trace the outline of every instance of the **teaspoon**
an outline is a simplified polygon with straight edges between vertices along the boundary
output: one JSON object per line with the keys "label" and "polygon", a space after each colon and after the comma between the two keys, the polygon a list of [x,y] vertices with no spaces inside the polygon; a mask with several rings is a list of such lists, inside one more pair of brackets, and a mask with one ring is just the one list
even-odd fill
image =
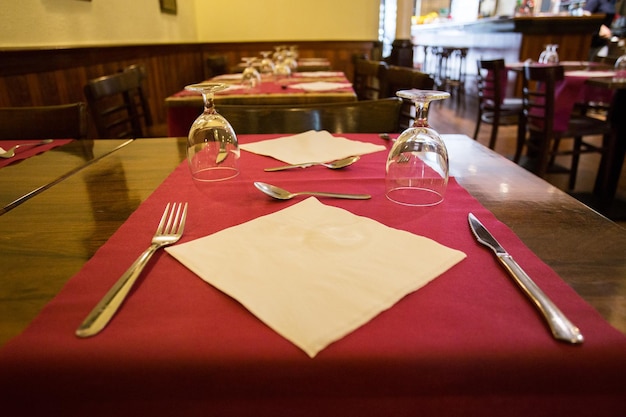
{"label": "teaspoon", "polygon": [[264,171],[270,172],[290,169],[297,168],[304,168],[316,165],[320,165],[332,169],[338,169],[346,167],[352,164],[360,159],[360,156],[352,156],[337,160],[331,162],[323,163],[316,162],[310,163],[294,164],[264,169]]}
{"label": "teaspoon", "polygon": [[269,184],[261,182],[254,182],[255,187],[264,193],[274,198],[282,200],[287,200],[300,195],[307,195],[324,197],[328,197],[350,199],[369,199],[372,197],[367,194],[350,194],[326,192],[313,192],[305,191],[292,193],[279,187]]}
{"label": "teaspoon", "polygon": [[45,144],[51,143],[54,141],[50,139],[47,139],[39,142],[37,142],[20,144],[16,145],[9,149],[0,153],[0,158],[11,158],[15,156],[15,152],[17,148],[28,146],[37,146]]}

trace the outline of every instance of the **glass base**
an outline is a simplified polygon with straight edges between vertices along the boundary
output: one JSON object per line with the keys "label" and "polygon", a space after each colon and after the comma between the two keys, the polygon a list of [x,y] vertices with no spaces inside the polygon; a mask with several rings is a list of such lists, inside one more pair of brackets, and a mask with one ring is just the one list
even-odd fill
{"label": "glass base", "polygon": [[192,175],[193,179],[197,181],[208,182],[222,181],[236,177],[239,173],[238,169],[230,167],[215,167],[211,168],[208,168],[194,172]]}
{"label": "glass base", "polygon": [[387,190],[386,195],[389,200],[399,204],[410,206],[433,206],[442,202],[444,198],[443,194],[437,191],[431,189],[415,187],[395,187]]}

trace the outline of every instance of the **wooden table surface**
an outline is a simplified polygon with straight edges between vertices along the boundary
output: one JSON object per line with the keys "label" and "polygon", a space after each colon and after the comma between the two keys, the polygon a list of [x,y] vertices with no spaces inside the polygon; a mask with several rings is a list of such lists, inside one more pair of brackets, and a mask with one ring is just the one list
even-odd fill
{"label": "wooden table surface", "polygon": [[[2,265],[0,315],[0,345],[19,333],[46,304],[185,157],[185,141],[182,137],[135,140],[77,171],[56,184],[0,216],[0,261]],[[619,330],[626,334],[626,230],[598,214],[571,197],[464,135],[447,135],[445,139],[449,150],[452,176],[488,209],[504,222],[545,262]],[[62,149],[36,161],[43,170],[53,167],[63,154]],[[31,180],[35,183],[40,170],[33,169],[18,173],[26,181]],[[115,144],[105,140],[95,140],[94,150]],[[1,171],[7,182],[18,170]]]}

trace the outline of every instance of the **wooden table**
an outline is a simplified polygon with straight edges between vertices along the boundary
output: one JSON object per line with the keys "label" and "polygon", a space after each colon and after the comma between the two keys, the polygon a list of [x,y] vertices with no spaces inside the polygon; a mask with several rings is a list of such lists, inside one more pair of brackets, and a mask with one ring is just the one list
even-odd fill
{"label": "wooden table", "polygon": [[[251,89],[240,89],[229,92],[215,93],[214,101],[219,113],[219,104],[250,105],[293,105],[319,103],[348,102],[358,100],[353,87],[327,91],[306,91],[288,87],[283,89],[284,85],[312,82],[325,82],[350,83],[343,72],[329,77],[320,77],[309,75],[305,72],[295,75],[285,84],[280,84],[274,81],[265,81],[258,87]],[[204,104],[202,98],[199,94],[193,94],[182,90],[164,99],[167,108],[168,134],[173,137],[182,136],[187,136],[189,128],[193,122],[202,111]],[[240,80],[231,78],[232,74],[225,76],[219,76],[207,81],[229,84],[238,84]]]}
{"label": "wooden table", "polygon": [[[185,157],[184,138],[138,139],[98,160],[0,217],[0,261],[3,266],[0,282],[3,294],[0,310],[0,343],[5,342],[25,327],[47,303],[143,201]],[[487,208],[510,227],[532,250],[602,314],[608,322],[626,334],[626,232],[619,226],[594,212],[581,203],[503,157],[465,136],[447,136],[451,165],[451,175]],[[67,156],[63,148],[36,162],[43,172],[53,168]],[[12,180],[18,181],[26,174],[21,170],[4,170],[0,174],[5,186]],[[94,140],[94,149],[108,148],[116,143],[106,140]]]}
{"label": "wooden table", "polygon": [[79,170],[130,142],[126,140],[82,140],[72,142],[60,148],[55,148],[30,158],[11,164],[0,169],[0,215],[20,204],[35,194],[40,192],[70,176]]}
{"label": "wooden table", "polygon": [[[388,201],[380,190],[385,152],[363,155],[359,163],[344,171],[315,168],[286,173],[264,173],[262,168],[273,161],[245,152],[240,160],[248,163],[234,182],[199,188],[187,176],[183,138],[138,139],[76,172],[0,217],[0,234],[2,342],[22,329],[53,296],[60,292],[24,334],[0,350],[0,387],[6,396],[0,398],[0,408],[12,412],[29,409],[29,416],[54,414],[106,416],[117,410],[118,415],[191,416],[204,409],[216,415],[275,415],[282,410],[298,410],[302,416],[327,415],[403,415],[439,416],[455,409],[468,416],[525,416],[531,406],[536,416],[558,416],[557,410],[594,410],[594,416],[613,417],[626,390],[619,382],[626,369],[626,338],[608,325],[540,261],[525,265],[532,270],[545,272],[553,298],[581,321],[588,339],[581,347],[553,341],[538,316],[501,269],[490,252],[472,239],[466,220],[468,206],[496,228],[505,245],[527,260],[527,251],[472,198],[456,185],[454,195],[462,196],[464,204],[445,203],[432,211],[401,207]],[[165,201],[191,199],[184,241],[218,231],[222,225],[280,209],[292,203],[273,201],[255,191],[249,180],[270,180],[296,186],[321,181],[329,187],[368,190],[375,196],[368,201],[326,200],[326,204],[370,212],[392,223],[399,217],[407,230],[422,227],[450,244],[462,245],[468,256],[459,267],[399,301],[395,306],[311,358],[255,318],[237,302],[199,279],[165,253],[158,254],[120,313],[103,333],[91,339],[76,339],[72,332],[87,310],[131,259],[152,233],[147,224],[160,216]],[[464,135],[445,135],[455,179],[513,231],[615,327],[626,333],[625,305],[626,273],[624,230],[555,188]],[[389,145],[376,135],[353,135],[367,141]],[[386,258],[393,260],[393,248],[379,248]],[[425,227],[424,219],[436,220],[434,227]],[[241,136],[242,142],[259,138]],[[446,201],[455,201],[450,190]]]}

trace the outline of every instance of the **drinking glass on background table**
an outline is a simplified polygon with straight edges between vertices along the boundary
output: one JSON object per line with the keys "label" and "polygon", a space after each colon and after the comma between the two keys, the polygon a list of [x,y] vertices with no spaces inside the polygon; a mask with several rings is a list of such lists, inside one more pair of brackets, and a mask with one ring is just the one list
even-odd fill
{"label": "drinking glass on background table", "polygon": [[228,85],[219,83],[201,83],[187,86],[185,90],[196,91],[202,94],[204,102],[204,111],[193,123],[189,132],[187,144],[187,158],[193,179],[199,181],[205,182],[225,180],[237,176],[239,172],[239,164],[240,151],[237,138],[233,128],[228,121],[215,110],[214,101],[214,93],[226,89]]}
{"label": "drinking glass on background table", "polygon": [[270,56],[272,51],[262,51],[260,53],[262,57],[260,64],[260,68],[259,72],[260,72],[262,78],[273,79],[275,71],[275,65]]}
{"label": "drinking glass on background table", "polygon": [[447,149],[439,134],[428,125],[428,109],[431,101],[449,98],[450,94],[442,91],[413,89],[411,90],[401,90],[396,93],[399,97],[413,101],[416,108],[416,114],[413,126],[401,133],[390,150],[386,164],[386,195],[388,199],[397,203],[410,206],[430,206],[438,204],[442,201],[447,187],[449,171]]}
{"label": "drinking glass on background table", "polygon": [[615,77],[616,80],[620,82],[625,82],[626,80],[626,54],[624,54],[619,57],[616,61],[614,67],[616,72]]}
{"label": "drinking glass on background table", "polygon": [[557,50],[558,46],[557,44],[548,44],[545,49],[540,55],[538,62],[545,64],[559,64],[559,58]]}
{"label": "drinking glass on background table", "polygon": [[243,57],[242,59],[246,65],[246,66],[242,73],[242,84],[248,88],[254,88],[258,86],[261,82],[261,76],[257,69],[254,67],[255,57]]}

